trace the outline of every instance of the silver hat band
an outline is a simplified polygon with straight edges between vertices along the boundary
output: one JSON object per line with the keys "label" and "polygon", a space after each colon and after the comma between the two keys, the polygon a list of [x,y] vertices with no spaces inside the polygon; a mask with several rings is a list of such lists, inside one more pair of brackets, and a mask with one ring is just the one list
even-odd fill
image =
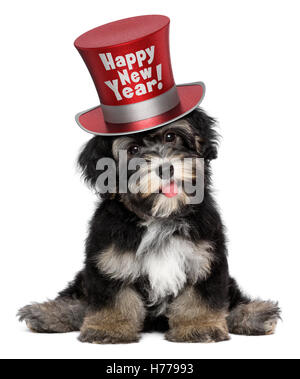
{"label": "silver hat band", "polygon": [[180,101],[176,85],[173,88],[163,94],[151,99],[138,103],[126,105],[115,106],[101,105],[104,116],[106,122],[118,124],[134,122],[144,120],[148,118],[154,117],[169,111],[174,108],[178,105]]}

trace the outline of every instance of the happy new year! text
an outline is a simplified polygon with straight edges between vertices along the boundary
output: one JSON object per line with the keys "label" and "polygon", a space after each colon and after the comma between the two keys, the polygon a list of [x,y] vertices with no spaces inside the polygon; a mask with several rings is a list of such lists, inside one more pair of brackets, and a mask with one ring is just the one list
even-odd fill
{"label": "happy new year! text", "polygon": [[160,64],[156,65],[156,67],[150,66],[154,62],[155,52],[155,46],[150,46],[152,47],[122,56],[113,57],[112,53],[98,54],[107,72],[112,70],[117,71],[116,75],[116,79],[104,82],[113,92],[117,100],[120,101],[124,99],[122,98],[130,99],[136,96],[141,96],[153,92],[154,89],[162,90],[163,86],[162,79],[162,65]]}

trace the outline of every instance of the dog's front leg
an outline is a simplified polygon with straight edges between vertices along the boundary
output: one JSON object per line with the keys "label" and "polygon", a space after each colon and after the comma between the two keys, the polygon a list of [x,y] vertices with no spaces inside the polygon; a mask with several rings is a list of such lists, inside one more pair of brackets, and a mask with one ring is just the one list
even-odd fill
{"label": "dog's front leg", "polygon": [[226,319],[227,313],[225,309],[214,309],[202,298],[200,293],[193,287],[187,287],[173,302],[170,306],[168,313],[170,329],[166,336],[167,340],[174,342],[201,342],[203,343],[218,342],[229,340],[228,329]]}
{"label": "dog's front leg", "polygon": [[140,337],[140,331],[142,330],[145,317],[145,310],[143,302],[137,292],[132,288],[127,287],[120,290],[111,305],[105,306],[98,310],[93,309],[88,312],[84,321],[79,339],[81,342],[85,342],[97,344],[112,344],[137,342]]}

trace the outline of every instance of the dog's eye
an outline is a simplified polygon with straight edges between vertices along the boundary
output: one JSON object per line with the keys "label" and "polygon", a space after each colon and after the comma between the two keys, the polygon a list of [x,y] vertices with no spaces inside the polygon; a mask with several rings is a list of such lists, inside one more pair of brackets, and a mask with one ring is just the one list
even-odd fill
{"label": "dog's eye", "polygon": [[129,147],[128,150],[128,154],[133,155],[131,156],[138,154],[140,150],[140,147],[137,145],[133,145]]}
{"label": "dog's eye", "polygon": [[171,143],[176,141],[176,137],[177,137],[175,133],[171,132],[167,132],[165,135],[165,139],[164,137],[166,143]]}

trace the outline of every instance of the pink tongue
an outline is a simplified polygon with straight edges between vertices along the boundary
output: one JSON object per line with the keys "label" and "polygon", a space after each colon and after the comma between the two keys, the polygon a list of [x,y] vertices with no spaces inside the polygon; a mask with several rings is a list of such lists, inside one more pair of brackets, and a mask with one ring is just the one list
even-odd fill
{"label": "pink tongue", "polygon": [[174,182],[171,183],[167,185],[162,187],[162,192],[166,197],[170,198],[174,197],[178,195],[178,187],[176,183]]}

